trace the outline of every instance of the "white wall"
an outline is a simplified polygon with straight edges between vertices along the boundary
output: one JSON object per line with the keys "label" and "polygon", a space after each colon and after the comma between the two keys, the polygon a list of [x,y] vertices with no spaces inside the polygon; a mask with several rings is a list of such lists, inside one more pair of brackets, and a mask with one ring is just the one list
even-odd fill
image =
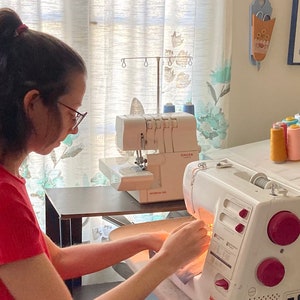
{"label": "white wall", "polygon": [[234,5],[233,18],[233,45],[232,68],[232,79],[229,110],[229,120],[228,145],[229,147],[261,140],[269,138],[270,128],[273,122],[281,120],[285,117],[300,112],[300,65],[287,65],[287,59],[291,16],[292,0],[270,0],[273,8],[273,12],[272,17],[276,17],[276,20],[268,53],[261,65],[260,71],[257,71],[256,67],[251,64],[249,60],[249,7],[253,0],[233,0]]}

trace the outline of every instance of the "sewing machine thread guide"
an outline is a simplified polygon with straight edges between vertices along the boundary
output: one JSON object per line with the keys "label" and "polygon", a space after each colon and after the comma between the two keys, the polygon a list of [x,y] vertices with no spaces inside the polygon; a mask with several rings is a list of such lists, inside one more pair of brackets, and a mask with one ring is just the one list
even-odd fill
{"label": "sewing machine thread guide", "polygon": [[217,161],[216,167],[219,168],[228,168],[233,166],[233,164],[229,162],[227,161],[229,160],[224,159],[226,160],[222,160],[218,162]]}

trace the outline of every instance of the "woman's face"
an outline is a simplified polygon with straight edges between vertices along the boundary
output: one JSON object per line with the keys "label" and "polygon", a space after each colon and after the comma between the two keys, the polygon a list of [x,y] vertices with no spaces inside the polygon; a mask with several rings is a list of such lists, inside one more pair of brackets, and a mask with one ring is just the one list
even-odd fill
{"label": "woman's face", "polygon": [[86,86],[86,78],[84,74],[80,73],[75,73],[70,78],[70,87],[69,92],[58,99],[58,113],[61,116],[56,116],[49,108],[45,106],[41,100],[34,103],[35,107],[34,111],[32,110],[30,117],[33,124],[34,130],[29,140],[28,147],[28,152],[35,152],[44,155],[49,154],[54,148],[58,147],[68,134],[75,134],[78,132],[78,128],[73,128],[75,124],[75,117],[76,113],[72,110],[78,110],[81,105]]}

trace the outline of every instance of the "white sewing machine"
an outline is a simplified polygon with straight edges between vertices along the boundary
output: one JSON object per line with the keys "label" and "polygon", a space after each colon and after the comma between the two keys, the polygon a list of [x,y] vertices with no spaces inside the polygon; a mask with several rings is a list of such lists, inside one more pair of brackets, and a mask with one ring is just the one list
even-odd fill
{"label": "white sewing machine", "polygon": [[185,169],[183,184],[185,201],[188,210],[194,217],[206,220],[207,213],[215,217],[212,225],[211,242],[209,248],[202,261],[205,260],[200,269],[194,266],[195,270],[187,268],[179,271],[177,275],[172,276],[172,281],[192,299],[207,300],[300,300],[300,284],[299,279],[300,261],[299,257],[300,241],[298,237],[300,232],[300,190],[281,183],[269,178],[263,173],[256,172],[230,160],[226,159],[220,161],[200,161],[190,163]]}
{"label": "white sewing machine", "polygon": [[136,156],[110,158],[100,159],[99,164],[100,169],[109,180],[112,186],[121,191],[126,191],[132,195],[135,199],[142,203],[167,201],[183,199],[182,183],[184,170],[188,163],[199,160],[199,156],[200,148],[197,142],[196,131],[196,122],[195,118],[192,114],[180,113],[149,114],[139,115],[124,115],[116,117],[116,143],[118,148],[123,151],[135,151]]}

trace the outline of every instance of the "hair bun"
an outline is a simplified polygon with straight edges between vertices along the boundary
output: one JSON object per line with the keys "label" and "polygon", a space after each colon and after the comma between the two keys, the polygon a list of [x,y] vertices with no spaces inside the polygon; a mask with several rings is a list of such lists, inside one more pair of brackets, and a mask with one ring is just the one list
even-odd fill
{"label": "hair bun", "polygon": [[11,9],[7,8],[2,8],[0,11],[0,45],[3,46],[10,41],[16,36],[16,31],[22,24],[22,22],[20,18],[16,12]]}

